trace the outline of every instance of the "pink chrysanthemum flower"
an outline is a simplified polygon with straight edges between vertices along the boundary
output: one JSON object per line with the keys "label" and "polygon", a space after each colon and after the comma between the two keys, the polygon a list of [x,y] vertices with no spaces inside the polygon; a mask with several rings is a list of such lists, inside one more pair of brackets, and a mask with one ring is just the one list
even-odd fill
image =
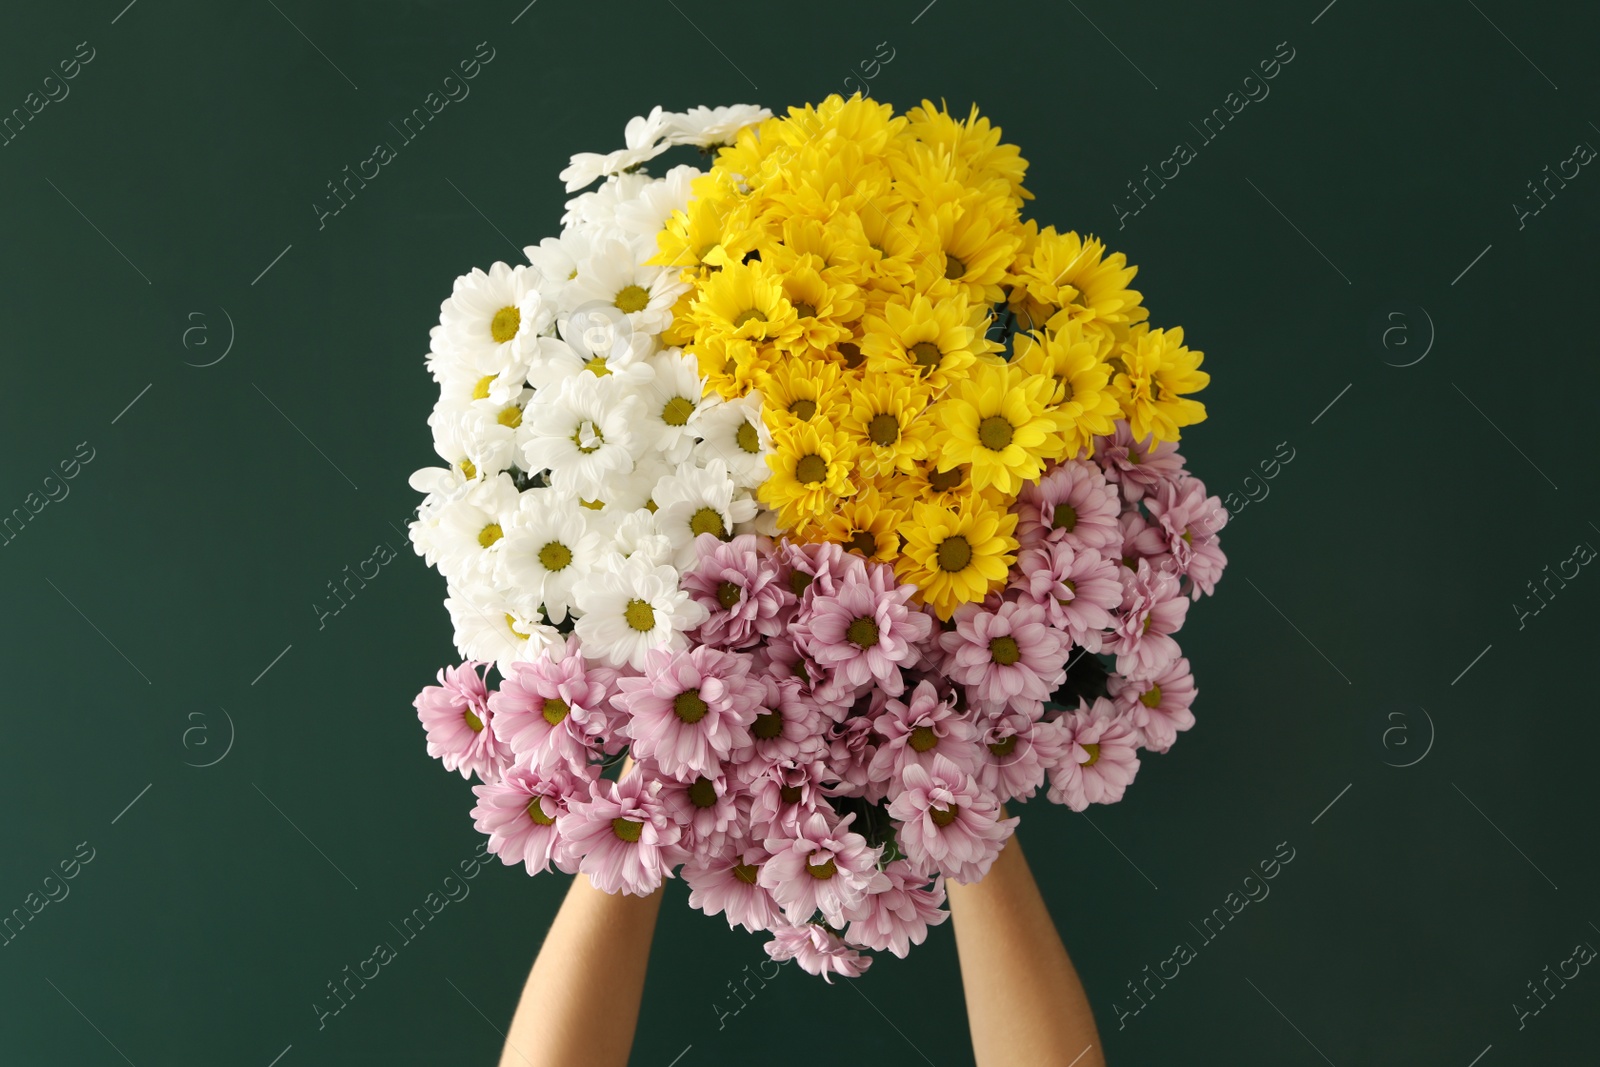
{"label": "pink chrysanthemum flower", "polygon": [[1157,528],[1164,534],[1167,549],[1179,570],[1193,583],[1191,595],[1195,601],[1203,594],[1212,594],[1227,562],[1216,534],[1227,522],[1228,514],[1216,496],[1207,497],[1204,484],[1198,479],[1186,476],[1175,483],[1162,483],[1145,502]]}
{"label": "pink chrysanthemum flower", "polygon": [[784,540],[778,550],[782,579],[791,593],[799,599],[802,610],[815,595],[832,595],[845,575],[861,568],[865,564],[861,558],[846,552],[841,545],[831,542],[797,544]]}
{"label": "pink chrysanthemum flower", "polygon": [[781,912],[768,891],[758,884],[759,871],[769,854],[757,844],[749,843],[739,847],[736,852],[724,856],[695,855],[680,869],[680,875],[690,888],[689,905],[711,916],[725,914],[730,927],[742,927],[753,934],[785,925]]}
{"label": "pink chrysanthemum flower", "polygon": [[749,730],[765,690],[749,677],[750,656],[700,646],[683,652],[649,651],[643,677],[618,679],[619,693],[612,697],[612,704],[629,715],[626,731],[634,757],[655,759],[665,774],[687,781],[713,772],[736,749],[750,744]]}
{"label": "pink chrysanthemum flower", "polygon": [[942,924],[950,915],[943,907],[945,893],[942,876],[933,880],[930,887],[928,879],[920,876],[908,861],[901,859],[888,864],[883,872],[889,882],[889,888],[868,897],[864,915],[851,923],[846,933],[851,942],[870,949],[889,951],[903,959],[913,944],[922,944],[930,927]]}
{"label": "pink chrysanthemum flower", "polygon": [[1184,472],[1184,461],[1175,442],[1160,442],[1151,447],[1152,434],[1140,442],[1135,442],[1126,421],[1118,420],[1114,435],[1096,438],[1094,455],[1111,483],[1120,485],[1125,499],[1131,503],[1147,497],[1161,482],[1174,481]]}
{"label": "pink chrysanthemum flower", "polygon": [[699,775],[691,781],[682,781],[661,775],[653,760],[641,760],[635,773],[661,778],[660,798],[669,815],[684,830],[679,843],[693,854],[719,854],[724,851],[730,836],[742,833],[747,824],[751,799],[730,776],[732,767],[720,767],[711,775]]}
{"label": "pink chrysanthemum flower", "polygon": [[1175,741],[1177,733],[1190,729],[1196,721],[1190,708],[1197,694],[1188,659],[1180,657],[1164,671],[1149,680],[1132,680],[1115,673],[1107,676],[1107,687],[1121,714],[1130,720],[1139,731],[1141,746],[1159,753],[1167,752]]}
{"label": "pink chrysanthemum flower", "polygon": [[831,795],[862,796],[870,803],[875,803],[886,794],[889,784],[887,778],[875,778],[870,769],[881,738],[873,729],[875,715],[881,713],[887,698],[876,692],[857,701],[857,705],[865,709],[829,726],[826,737],[829,771],[838,778],[839,782],[828,790]]}
{"label": "pink chrysanthemum flower", "polygon": [[821,788],[821,778],[828,770],[821,761],[783,760],[766,768],[748,784],[752,799],[749,824],[752,837],[759,840],[776,836],[796,836],[801,827],[813,814],[824,811],[831,812]]}
{"label": "pink chrysanthemum flower", "polygon": [[817,686],[820,695],[826,698],[851,697],[863,687],[874,684],[892,696],[903,692],[901,666],[915,666],[920,656],[917,644],[929,638],[933,619],[909,603],[917,587],[897,584],[891,567],[866,563],[845,574],[831,594],[813,593],[808,607],[798,614],[790,630],[796,640],[820,666],[829,671],[828,679]]}
{"label": "pink chrysanthemum flower", "polygon": [[841,928],[858,915],[867,895],[887,887],[887,880],[876,867],[880,849],[868,845],[864,837],[849,830],[854,814],[832,821],[821,811],[809,815],[792,833],[768,837],[763,843],[770,855],[759,871],[758,884],[767,889],[792,923],[806,922],[819,912],[832,927]]}
{"label": "pink chrysanthemum flower", "polygon": [[814,700],[803,693],[798,679],[766,676],[756,678],[765,693],[750,728],[750,746],[737,752],[730,772],[742,782],[750,782],[765,769],[786,760],[809,762],[824,755],[826,746],[824,731],[829,723]]}
{"label": "pink chrysanthemum flower", "polygon": [[798,601],[780,572],[769,545],[753,534],[742,534],[725,543],[711,534],[700,534],[694,543],[700,556],[694,570],[683,575],[682,588],[706,607],[709,616],[693,635],[701,643],[724,649],[743,649],[783,631],[787,613]]}
{"label": "pink chrysanthemum flower", "polygon": [[439,686],[424,686],[413,702],[426,733],[428,755],[440,760],[446,771],[457,771],[466,779],[475,773],[486,783],[497,782],[514,757],[511,750],[497,738],[491,726],[494,717],[489,693],[483,676],[484,662],[470,660],[458,666],[443,668],[438,673]]}
{"label": "pink chrysanthemum flower", "polygon": [[1139,559],[1150,559],[1153,568],[1160,572],[1178,575],[1178,567],[1166,549],[1166,537],[1160,529],[1151,525],[1137,508],[1130,508],[1119,517],[1120,543],[1111,547],[1107,554],[1129,569],[1135,568]]}
{"label": "pink chrysanthemum flower", "polygon": [[598,779],[588,800],[571,800],[568,811],[557,818],[557,864],[576,866],[601,891],[643,896],[655,891],[671,873],[671,869],[688,858],[688,852],[680,846],[681,828],[672,821],[658,795],[660,784],[634,772],[618,782]]}
{"label": "pink chrysanthemum flower", "polygon": [[1045,607],[1030,600],[1003,602],[992,609],[976,604],[964,604],[951,617],[956,629],[939,633],[939,644],[944,651],[943,670],[952,680],[967,687],[970,700],[986,702],[1004,701],[1018,709],[1042,704],[1065,679],[1064,665],[1070,648],[1066,635],[1049,625]]}
{"label": "pink chrysanthemum flower", "polygon": [[1130,720],[1119,714],[1109,699],[1097,698],[1093,705],[1085,705],[1060,719],[1066,729],[1066,741],[1050,769],[1049,800],[1066,805],[1074,811],[1084,811],[1090,803],[1112,803],[1120,800],[1137,773],[1139,732]]}
{"label": "pink chrysanthemum flower", "polygon": [[1029,798],[1044,784],[1049,758],[1058,751],[1064,739],[1060,725],[1056,722],[1037,720],[1024,712],[1008,712],[985,726],[980,737],[982,761],[976,775],[979,786],[1002,802]]}
{"label": "pink chrysanthemum flower", "polygon": [[968,773],[976,771],[980,761],[977,746],[977,729],[957,712],[951,700],[940,698],[934,685],[925,679],[916,686],[907,702],[894,697],[886,700],[883,711],[873,719],[873,729],[881,739],[870,763],[869,777],[881,783],[898,782],[907,768],[914,765],[929,767],[940,757],[948,758]]}
{"label": "pink chrysanthemum flower", "polygon": [[1155,570],[1148,559],[1141,559],[1135,572],[1122,571],[1124,597],[1112,629],[1103,642],[1104,651],[1117,655],[1116,671],[1130,677],[1146,678],[1162,672],[1180,656],[1179,644],[1169,635],[1183,626],[1190,601],[1181,596],[1179,579],[1170,573]]}
{"label": "pink chrysanthemum flower", "polygon": [[773,939],[765,944],[765,951],[775,961],[782,962],[793,959],[808,973],[821,976],[831,985],[833,973],[848,978],[856,978],[869,967],[872,960],[844,943],[838,936],[816,924],[807,923],[795,926],[780,926],[774,930]]}
{"label": "pink chrysanthemum flower", "polygon": [[489,836],[488,850],[508,865],[523,863],[531,876],[549,869],[553,860],[564,873],[575,873],[569,857],[555,859],[559,838],[556,821],[569,810],[571,802],[587,800],[599,769],[593,767],[588,775],[575,774],[561,766],[541,774],[524,756],[509,766],[498,784],[473,786],[478,802],[471,812],[477,830]]}
{"label": "pink chrysanthemum flower", "polygon": [[1095,463],[1081,460],[1067,460],[1047,472],[1038,482],[1025,485],[1019,493],[1014,510],[1018,516],[1015,535],[1022,549],[1037,547],[1047,541],[1063,541],[1076,547],[1108,550],[1118,539],[1117,522],[1121,507],[1116,491]]}
{"label": "pink chrysanthemum flower", "polygon": [[1100,650],[1103,631],[1112,624],[1111,612],[1121,604],[1123,592],[1118,573],[1119,564],[1093,549],[1076,548],[1065,542],[1054,542],[1021,552],[1018,567],[1023,579],[1022,591],[1026,597],[1045,608],[1050,625],[1066,631],[1072,642],[1094,653]]}
{"label": "pink chrysanthemum flower", "polygon": [[1017,823],[1018,818],[1000,819],[1000,805],[993,795],[981,789],[971,775],[943,756],[935,758],[931,769],[909,764],[902,775],[900,793],[891,796],[887,812],[901,823],[895,839],[911,862],[926,869],[937,869],[956,882],[967,884],[983,878]]}
{"label": "pink chrysanthemum flower", "polygon": [[617,671],[587,662],[581,654],[579,639],[574,635],[534,660],[512,664],[512,675],[488,701],[495,714],[493,729],[518,757],[530,756],[535,767],[546,770],[560,765],[579,771],[603,744],[610,724],[609,700],[615,691]]}
{"label": "pink chrysanthemum flower", "polygon": [[754,659],[753,674],[770,675],[779,679],[792,679],[799,683],[802,692],[809,695],[814,693],[814,680],[825,677],[825,671],[790,636],[786,634],[768,639],[751,652]]}

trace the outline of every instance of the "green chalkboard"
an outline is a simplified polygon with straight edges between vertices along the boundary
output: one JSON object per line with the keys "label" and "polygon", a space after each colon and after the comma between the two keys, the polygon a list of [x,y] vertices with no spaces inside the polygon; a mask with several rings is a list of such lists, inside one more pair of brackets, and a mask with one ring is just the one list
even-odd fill
{"label": "green chalkboard", "polygon": [[[1105,238],[1137,264],[1147,303],[1207,355],[1209,420],[1183,438],[1191,469],[1237,503],[1223,538],[1231,569],[1181,635],[1199,680],[1198,725],[1167,755],[1149,757],[1123,803],[1084,814],[1028,805],[1021,834],[1093,1002],[1111,1064],[1567,1064],[1591,1061],[1600,979],[1573,962],[1575,945],[1600,943],[1600,867],[1593,852],[1597,575],[1584,558],[1600,540],[1594,436],[1600,384],[1592,329],[1600,136],[1592,6],[1504,1],[980,4],[965,0],[759,4],[696,0],[649,4],[98,0],[8,6],[0,39],[0,282],[4,330],[0,566],[8,692],[0,762],[2,1062],[23,1065],[490,1063],[566,879],[477,863],[469,786],[428,759],[410,699],[453,654],[441,583],[404,544],[412,470],[433,461],[424,420],[435,396],[421,359],[450,280],[555,231],[565,196],[554,176],[572,152],[614,147],[628,118],[653,106],[754,102],[777,108],[863,87],[863,61],[891,53],[865,87],[901,108],[927,97],[988,112],[1031,161],[1032,215]],[[828,986],[787,967],[764,987],[744,979],[765,958],[756,940],[688,909],[676,882],[661,915],[635,1063],[971,1063],[953,940],[946,926],[906,962],[883,956],[861,981]],[[426,124],[405,119],[466,62],[476,75]],[[334,201],[329,186],[391,144],[377,177]],[[364,986],[342,984],[382,942],[395,953]],[[1270,860],[1277,876],[1246,900],[1245,878]],[[376,568],[333,611],[329,587]]]}

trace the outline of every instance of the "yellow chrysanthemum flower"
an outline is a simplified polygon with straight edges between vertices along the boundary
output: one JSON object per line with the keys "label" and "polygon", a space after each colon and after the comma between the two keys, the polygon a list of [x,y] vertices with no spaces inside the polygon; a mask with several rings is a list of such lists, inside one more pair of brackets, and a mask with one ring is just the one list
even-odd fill
{"label": "yellow chrysanthemum flower", "polygon": [[955,509],[920,503],[914,507],[911,521],[902,527],[905,541],[895,567],[900,580],[916,585],[923,602],[932,606],[940,618],[948,619],[960,604],[981,601],[991,592],[1003,586],[1018,545],[1014,535],[1017,516],[978,495],[966,497]]}
{"label": "yellow chrysanthemum flower", "polygon": [[774,363],[763,375],[757,385],[762,394],[764,416],[770,428],[811,421],[815,417],[835,424],[848,408],[849,396],[845,388],[845,379],[838,364],[822,361],[786,359]]}
{"label": "yellow chrysanthemum flower", "polygon": [[920,106],[911,108],[905,114],[907,132],[923,143],[945,149],[964,166],[961,178],[975,185],[994,177],[1006,181],[1013,195],[1021,199],[1032,199],[1033,195],[1021,186],[1028,164],[1021,156],[1019,146],[1000,143],[1001,129],[980,115],[975,103],[966,121],[954,119],[943,104],[936,112],[931,101],[924,99]]}
{"label": "yellow chrysanthemum flower", "polygon": [[936,297],[952,291],[960,291],[974,304],[993,304],[1006,298],[1002,287],[1022,240],[1013,202],[1003,197],[973,195],[958,203],[947,202],[917,213],[918,222],[932,237],[936,250],[920,260],[915,277],[920,290]]}
{"label": "yellow chrysanthemum flower", "polygon": [[1209,374],[1198,369],[1203,357],[1203,352],[1190,350],[1184,345],[1182,327],[1152,330],[1141,324],[1133,328],[1127,341],[1118,347],[1115,358],[1121,365],[1114,380],[1130,430],[1137,441],[1153,433],[1156,441],[1175,441],[1180,438],[1179,427],[1200,423],[1205,417],[1204,405],[1183,395],[1204,389],[1209,381]]}
{"label": "yellow chrysanthemum flower", "polygon": [[840,500],[853,494],[857,487],[849,480],[854,464],[854,452],[849,437],[819,417],[810,421],[775,427],[772,434],[773,451],[765,458],[773,473],[758,489],[758,500],[779,512],[779,522],[792,530],[807,521],[823,518],[837,506]]}
{"label": "yellow chrysanthemum flower", "polygon": [[889,494],[894,503],[909,513],[917,502],[934,504],[943,507],[958,507],[969,496],[976,494],[982,495],[998,506],[1009,507],[1012,499],[996,491],[992,485],[980,491],[973,488],[971,481],[971,468],[969,464],[957,464],[942,471],[938,469],[939,457],[934,453],[928,458],[916,463],[909,472],[894,475],[889,481]]}
{"label": "yellow chrysanthemum flower", "polygon": [[1116,394],[1108,386],[1112,369],[1101,354],[1108,354],[1108,337],[1085,330],[1080,321],[1068,320],[1058,331],[1040,331],[1015,336],[1013,365],[1032,375],[1040,375],[1051,380],[1055,385],[1047,407],[1064,441],[1064,456],[1078,456],[1081,450],[1092,450],[1093,437],[1112,433],[1120,409]]}
{"label": "yellow chrysanthemum flower", "polygon": [[810,525],[800,532],[801,539],[807,541],[832,541],[872,562],[891,563],[898,557],[901,538],[899,530],[905,520],[906,511],[875,488],[864,488],[855,495],[840,502],[838,507],[821,520]]}
{"label": "yellow chrysanthemum flower", "polygon": [[969,305],[962,295],[953,295],[935,302],[920,294],[912,297],[909,303],[892,302],[885,307],[883,316],[866,319],[866,334],[861,346],[870,372],[915,375],[936,392],[943,392],[966,373],[980,355],[999,348],[984,337],[989,313],[987,307]]}
{"label": "yellow chrysanthemum flower", "polygon": [[904,375],[868,375],[849,395],[849,408],[837,423],[855,444],[858,472],[865,478],[883,477],[896,471],[908,472],[916,461],[927,456],[931,424],[921,418],[928,409],[932,396],[923,384]]}
{"label": "yellow chrysanthemum flower", "polygon": [[1017,365],[981,363],[975,367],[972,378],[957,382],[954,391],[936,404],[930,413],[939,427],[932,444],[941,469],[970,463],[972,485],[979,490],[991,485],[1000,492],[1013,497],[1025,482],[1037,480],[1047,461],[1062,458],[1065,448],[1052,413],[1046,408],[1058,383],[1042,374],[1030,374]]}
{"label": "yellow chrysanthemum flower", "polygon": [[696,357],[699,372],[706,381],[706,394],[715,393],[725,399],[735,399],[746,395],[766,378],[774,364],[765,351],[749,340],[736,338],[714,340],[706,344],[690,344],[685,351]]}
{"label": "yellow chrysanthemum flower", "polygon": [[797,265],[781,272],[781,285],[786,298],[794,309],[800,326],[799,336],[791,347],[797,352],[826,349],[853,336],[852,324],[860,318],[865,306],[856,286],[843,280],[830,281],[810,265]]}
{"label": "yellow chrysanthemum flower", "polygon": [[1094,237],[1082,238],[1074,231],[1059,235],[1052,226],[1040,231],[1030,250],[1013,267],[1010,300],[1026,330],[1042,326],[1060,312],[1080,321],[1112,327],[1125,327],[1147,319],[1149,310],[1142,306],[1142,294],[1127,287],[1137,272],[1137,267],[1127,267],[1124,253],[1105,254],[1105,245]]}
{"label": "yellow chrysanthemum flower", "polygon": [[792,344],[800,335],[800,326],[794,309],[785,296],[779,279],[771,269],[756,261],[751,263],[730,263],[707,279],[689,311],[695,326],[695,342],[701,345],[738,339],[759,343],[784,345]]}

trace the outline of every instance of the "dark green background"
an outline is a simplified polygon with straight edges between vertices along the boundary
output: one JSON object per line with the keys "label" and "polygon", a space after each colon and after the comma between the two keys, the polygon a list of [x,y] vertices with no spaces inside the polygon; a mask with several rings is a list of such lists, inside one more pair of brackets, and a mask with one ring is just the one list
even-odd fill
{"label": "dark green background", "polygon": [[[477,847],[468,785],[428,760],[410,699],[453,654],[441,582],[397,538],[416,499],[405,475],[429,462],[427,332],[454,276],[555,232],[564,194],[555,176],[571,152],[618,147],[624,121],[654,104],[799,103],[831,93],[886,40],[895,53],[871,91],[902,108],[926,97],[982,106],[1025,151],[1037,218],[1102,235],[1130,257],[1156,324],[1180,324],[1207,355],[1209,420],[1184,436],[1189,465],[1218,493],[1234,492],[1285,440],[1296,456],[1223,534],[1231,569],[1180,635],[1199,680],[1198,728],[1145,766],[1124,803],[1082,816],[1042,803],[1026,807],[1022,837],[1089,992],[1112,1064],[1567,1064],[1591,1058],[1600,979],[1586,971],[1519,1031],[1513,1002],[1584,939],[1600,945],[1600,865],[1594,854],[1595,645],[1600,576],[1589,566],[1520,630],[1513,601],[1583,540],[1600,547],[1595,446],[1594,238],[1600,178],[1589,166],[1519,231],[1513,201],[1584,139],[1598,146],[1593,8],[1487,0],[1410,3],[1093,4],[540,2],[456,3],[182,2],[7,4],[0,44],[0,113],[17,106],[84,40],[96,57],[0,156],[4,460],[0,509],[18,507],[85,440],[95,459],[0,552],[9,687],[0,773],[0,911],[16,907],[84,840],[96,857],[0,954],[4,1064],[489,1063],[566,879],[489,868],[323,1030],[311,1005]],[[906,962],[881,955],[865,979],[830,987],[788,968],[739,1014],[717,1019],[728,983],[765,958],[757,941],[688,909],[674,882],[657,936],[635,1063],[732,1063],[971,1063],[953,940],[942,927]],[[319,231],[312,203],[483,40],[494,61],[348,208]],[[1283,841],[1294,863],[1123,1030],[1112,1007],[1146,963],[1153,967]],[[1286,40],[1296,56],[1212,145],[1189,130]],[[1112,200],[1186,138],[1200,155],[1120,232]],[[313,603],[384,541],[406,551],[320,631]]]}

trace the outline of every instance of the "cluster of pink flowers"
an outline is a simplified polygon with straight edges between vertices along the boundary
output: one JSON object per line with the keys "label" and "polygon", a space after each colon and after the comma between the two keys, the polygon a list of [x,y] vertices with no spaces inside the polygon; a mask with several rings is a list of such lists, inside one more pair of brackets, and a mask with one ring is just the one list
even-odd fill
{"label": "cluster of pink flowers", "polygon": [[[604,891],[648,895],[675,873],[689,883],[691,906],[753,932],[769,931],[768,954],[822,975],[856,976],[870,964],[869,949],[903,956],[944,918],[944,879],[967,883],[983,878],[1017,823],[1001,806],[1039,793],[1074,810],[1119,800],[1137,772],[1141,749],[1164,753],[1193,722],[1194,680],[1174,638],[1192,602],[1212,592],[1226,562],[1215,536],[1227,515],[1169,444],[1141,445],[1120,425],[1116,436],[1099,439],[1093,458],[1058,463],[1017,500],[1019,555],[1006,588],[940,622],[885,565],[869,562],[835,544],[796,544],[745,533],[724,541],[703,533],[683,587],[709,615],[681,651],[655,650],[640,670],[609,668],[585,658],[577,635],[531,662],[519,662],[493,691],[477,661],[446,669],[415,700],[432,755],[464,776],[477,774],[475,822],[505,864],[584,873]],[[602,774],[627,752],[636,766],[618,781]]]}

